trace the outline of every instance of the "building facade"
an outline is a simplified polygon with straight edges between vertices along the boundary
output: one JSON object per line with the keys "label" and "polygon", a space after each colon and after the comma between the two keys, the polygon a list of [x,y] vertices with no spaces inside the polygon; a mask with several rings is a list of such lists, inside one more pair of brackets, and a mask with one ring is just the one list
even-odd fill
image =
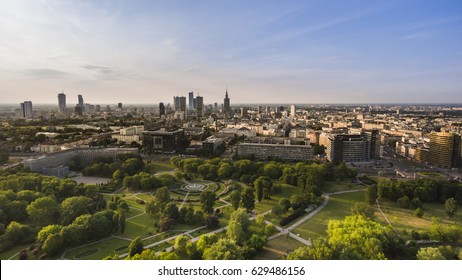
{"label": "building facade", "polygon": [[432,132],[430,135],[429,158],[429,163],[436,166],[444,168],[452,168],[460,166],[461,143],[461,139],[460,135],[454,133],[444,132]]}
{"label": "building facade", "polygon": [[152,154],[156,153],[165,154],[163,153],[172,154],[186,148],[186,143],[183,129],[179,129],[174,131],[159,130],[153,131],[143,131],[143,145],[145,153]]}

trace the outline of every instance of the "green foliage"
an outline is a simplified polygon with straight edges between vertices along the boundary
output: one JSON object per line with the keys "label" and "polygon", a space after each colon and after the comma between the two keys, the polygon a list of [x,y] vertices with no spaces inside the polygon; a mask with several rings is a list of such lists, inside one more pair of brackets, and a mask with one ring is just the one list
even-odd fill
{"label": "green foliage", "polygon": [[44,227],[38,232],[37,237],[37,242],[44,242],[48,237],[49,236],[53,234],[57,234],[60,233],[63,228],[63,226],[59,225],[49,225]]}
{"label": "green foliage", "polygon": [[409,208],[410,206],[410,200],[408,196],[404,196],[400,198],[399,198],[397,202],[398,202],[398,205],[402,208]]}
{"label": "green foliage", "polygon": [[162,210],[169,201],[170,203],[170,192],[167,187],[162,187],[158,189],[157,189],[154,196],[156,202],[160,209]]}
{"label": "green foliage", "polygon": [[188,237],[181,235],[182,236],[178,236],[175,240],[174,247],[175,253],[183,259],[184,259],[187,257],[188,253],[187,251]]}
{"label": "green foliage", "polygon": [[342,220],[333,220],[329,221],[327,233],[329,237],[316,239],[311,246],[299,248],[287,256],[288,260],[307,259],[313,259],[317,260],[324,259],[372,259],[376,260],[385,259],[387,254],[392,252],[396,242],[391,231],[378,223],[367,219],[360,215],[358,216],[349,216]]}
{"label": "green foliage", "polygon": [[419,249],[419,250],[416,257],[417,257],[418,260],[446,260],[446,259],[442,254],[438,248],[430,247],[426,247]]}
{"label": "green foliage", "polygon": [[55,255],[63,249],[64,244],[63,237],[59,234],[52,234],[47,237],[42,247],[42,249],[47,255],[48,256],[53,256]]}
{"label": "green foliage", "polygon": [[179,213],[177,205],[174,203],[171,202],[167,203],[163,212],[163,215],[171,219],[175,220],[179,218]]}
{"label": "green foliage", "polygon": [[254,190],[251,188],[247,188],[249,187],[245,188],[241,199],[242,205],[248,212],[252,211],[255,207],[255,199]]}
{"label": "green foliage", "polygon": [[288,211],[291,206],[290,200],[286,198],[281,198],[278,202],[278,204],[282,209],[284,212]]}
{"label": "green foliage", "polygon": [[450,198],[446,200],[445,204],[445,208],[447,216],[450,217],[454,216],[456,214],[458,206],[457,200],[454,199],[454,198]]}
{"label": "green foliage", "polygon": [[229,197],[231,203],[234,209],[235,210],[236,210],[240,207],[239,206],[241,199],[241,194],[239,190],[236,190],[232,191]]}
{"label": "green foliage", "polygon": [[422,218],[424,216],[424,212],[421,208],[417,208],[414,212],[414,215],[417,217]]}
{"label": "green foliage", "polygon": [[143,252],[144,246],[142,241],[140,237],[136,237],[133,241],[132,240],[128,248],[128,256],[132,257],[137,254],[141,254]]}
{"label": "green foliage", "polygon": [[365,217],[365,218],[374,219],[374,217],[375,209],[367,203],[360,202],[352,205],[351,210],[352,215],[361,215]]}
{"label": "green foliage", "polygon": [[0,164],[4,164],[8,162],[9,158],[9,156],[8,152],[4,151],[6,150],[0,149]]}
{"label": "green foliage", "polygon": [[239,260],[243,258],[243,251],[237,244],[230,240],[226,239],[220,239],[208,248],[205,249],[203,255],[203,260]]}
{"label": "green foliage", "polygon": [[373,185],[369,185],[371,186],[366,187],[365,194],[365,202],[369,204],[370,205],[374,205],[376,201],[378,194],[377,186]]}
{"label": "green foliage", "polygon": [[216,199],[216,195],[215,192],[208,190],[202,192],[200,197],[200,201],[202,204],[202,209],[205,213],[209,213],[209,214],[213,212],[213,207],[215,203]]}
{"label": "green foliage", "polygon": [[82,196],[71,197],[66,199],[61,203],[62,213],[62,219],[64,224],[68,224],[72,222],[76,218],[81,215],[86,214],[92,214],[95,210],[94,203],[92,199]]}
{"label": "green foliage", "polygon": [[57,202],[53,198],[49,197],[43,197],[36,200],[29,205],[28,205],[26,209],[29,216],[37,225],[43,226],[55,223],[58,219],[60,212],[60,208]]}

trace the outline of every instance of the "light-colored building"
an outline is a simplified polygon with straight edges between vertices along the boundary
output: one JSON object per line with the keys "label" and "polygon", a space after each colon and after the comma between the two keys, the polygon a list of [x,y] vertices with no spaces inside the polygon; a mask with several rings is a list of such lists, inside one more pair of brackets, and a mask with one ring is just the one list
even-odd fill
{"label": "light-colored building", "polygon": [[58,152],[48,155],[44,155],[36,158],[26,159],[23,162],[24,167],[28,168],[34,172],[43,172],[43,169],[48,169],[67,165],[70,160],[75,157],[79,156],[84,164],[89,164],[95,159],[99,157],[110,157],[115,160],[118,154],[131,153],[138,153],[138,149],[134,148],[108,148],[104,149],[98,148],[84,148],[82,149],[77,149],[69,150]]}

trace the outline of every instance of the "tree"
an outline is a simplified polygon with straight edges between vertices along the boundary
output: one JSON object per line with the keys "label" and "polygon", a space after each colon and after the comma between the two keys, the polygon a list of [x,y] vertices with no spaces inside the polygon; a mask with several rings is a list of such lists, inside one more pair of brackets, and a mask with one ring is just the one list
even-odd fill
{"label": "tree", "polygon": [[416,256],[418,260],[446,260],[446,259],[442,254],[438,248],[430,247],[422,248],[420,248]]}
{"label": "tree", "polygon": [[60,233],[63,227],[64,226],[58,225],[49,225],[44,227],[38,232],[37,237],[37,242],[44,242],[48,237],[49,236],[53,234],[57,234]]}
{"label": "tree", "polygon": [[43,245],[42,248],[47,254],[48,256],[52,256],[56,254],[62,250],[64,244],[62,236],[59,234],[52,234],[48,236]]}
{"label": "tree", "polygon": [[255,189],[256,187],[256,191],[257,201],[260,202],[263,198],[263,185],[262,183],[258,181],[258,178],[254,183]]}
{"label": "tree", "polygon": [[279,179],[282,175],[282,168],[278,165],[273,163],[269,163],[264,166],[264,172],[265,176],[267,176],[273,179]]}
{"label": "tree", "polygon": [[131,242],[128,248],[128,254],[131,258],[132,257],[137,254],[141,254],[143,252],[144,246],[142,241],[140,237],[138,237],[131,241]]}
{"label": "tree", "polygon": [[123,235],[125,231],[125,213],[121,212],[119,214],[118,221],[120,230]]}
{"label": "tree", "polygon": [[274,215],[279,216],[283,214],[284,212],[283,208],[278,204],[276,205],[274,205],[271,210]]}
{"label": "tree", "polygon": [[369,204],[369,205],[373,205],[376,201],[377,197],[377,188],[375,185],[371,185],[367,187],[365,191],[365,202]]}
{"label": "tree", "polygon": [[93,200],[87,197],[81,196],[74,196],[76,197],[71,197],[64,200],[61,205],[62,209],[62,219],[64,224],[70,224],[74,219],[83,214],[91,214],[94,210],[94,204]]}
{"label": "tree", "polygon": [[246,235],[241,224],[239,222],[230,220],[230,222],[228,224],[227,232],[227,236],[230,240],[234,241],[237,245],[242,245],[245,239],[246,239]]}
{"label": "tree", "polygon": [[171,229],[174,225],[174,220],[169,217],[163,215],[160,217],[159,226],[159,230],[163,232],[164,232]]}
{"label": "tree", "polygon": [[257,191],[257,200],[261,202],[261,198],[269,198],[271,193],[272,182],[270,178],[266,176],[260,176],[254,181],[254,185]]}
{"label": "tree", "polygon": [[201,192],[200,200],[202,204],[202,209],[205,213],[209,213],[209,214],[213,212],[213,207],[215,203],[216,199],[216,195],[215,192],[208,190]]}
{"label": "tree", "polygon": [[255,207],[255,199],[254,190],[251,188],[247,188],[249,187],[245,188],[243,193],[242,196],[242,203],[243,207],[247,209],[247,212],[251,212]]}
{"label": "tree", "polygon": [[403,208],[408,208],[410,207],[410,203],[411,203],[409,198],[408,196],[404,196],[400,198],[399,198],[397,202],[400,207]]}
{"label": "tree", "polygon": [[205,221],[207,229],[213,229],[218,227],[219,225],[219,220],[217,216],[213,215],[210,215],[206,217]]}
{"label": "tree", "polygon": [[244,209],[239,209],[235,211],[231,214],[228,224],[235,221],[241,225],[244,232],[247,233],[249,229],[250,223],[250,221],[246,212]]}
{"label": "tree", "polygon": [[170,202],[170,192],[167,187],[162,187],[158,189],[157,189],[154,196],[155,198],[156,203],[158,204],[160,209],[163,209],[168,202]]}
{"label": "tree", "polygon": [[234,171],[232,165],[228,164],[230,163],[225,162],[225,163],[220,164],[220,166],[217,172],[218,177],[223,180],[226,179],[230,178]]}
{"label": "tree", "polygon": [[239,206],[241,198],[241,194],[240,191],[236,190],[235,190],[233,191],[232,191],[229,197],[231,203],[235,211],[236,210],[240,207]]}
{"label": "tree", "polygon": [[178,236],[175,240],[174,247],[175,253],[183,259],[187,257],[188,253],[187,252],[187,247],[186,249],[188,242],[188,237],[181,235],[182,236]]}
{"label": "tree", "polygon": [[278,201],[278,205],[282,208],[284,212],[288,211],[288,210],[291,206],[290,200],[286,198],[282,198]]}
{"label": "tree", "polygon": [[203,258],[205,260],[238,260],[242,259],[243,255],[242,249],[238,245],[232,241],[228,239],[219,239],[218,241],[208,248],[204,249]]}
{"label": "tree", "polygon": [[177,205],[174,203],[171,202],[167,203],[163,212],[164,215],[174,220],[178,219],[179,217],[179,213]]}
{"label": "tree", "polygon": [[60,208],[57,202],[53,198],[49,197],[43,197],[39,198],[27,206],[26,210],[32,220],[39,225],[43,226],[55,223],[58,219],[60,211]]}
{"label": "tree", "polygon": [[422,218],[424,216],[424,212],[421,208],[417,208],[414,212],[414,215],[417,217]]}
{"label": "tree", "polygon": [[450,217],[454,216],[456,214],[458,206],[457,202],[458,201],[453,198],[450,198],[446,200],[445,204],[445,208],[447,216]]}
{"label": "tree", "polygon": [[365,218],[374,219],[375,215],[374,217],[375,210],[373,207],[366,203],[362,202],[357,202],[359,203],[354,203],[352,207],[351,208],[351,213],[354,215],[361,215],[365,217]]}
{"label": "tree", "polygon": [[124,176],[122,172],[118,169],[113,173],[112,177],[114,184],[119,185],[123,182],[124,178]]}

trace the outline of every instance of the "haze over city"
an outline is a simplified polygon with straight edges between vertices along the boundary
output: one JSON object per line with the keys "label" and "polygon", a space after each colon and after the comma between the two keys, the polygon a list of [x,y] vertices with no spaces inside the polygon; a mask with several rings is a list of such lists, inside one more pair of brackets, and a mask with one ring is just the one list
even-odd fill
{"label": "haze over city", "polygon": [[69,103],[77,102],[77,94],[83,94],[90,103],[156,103],[160,101],[171,102],[173,95],[185,95],[191,90],[205,97],[205,103],[222,101],[227,86],[234,103],[325,103],[408,102],[443,103],[460,102],[462,67],[462,2],[458,1],[167,1],[0,1],[0,83],[1,103],[18,103],[28,99],[38,103],[56,103],[56,95],[63,90],[69,97]]}

